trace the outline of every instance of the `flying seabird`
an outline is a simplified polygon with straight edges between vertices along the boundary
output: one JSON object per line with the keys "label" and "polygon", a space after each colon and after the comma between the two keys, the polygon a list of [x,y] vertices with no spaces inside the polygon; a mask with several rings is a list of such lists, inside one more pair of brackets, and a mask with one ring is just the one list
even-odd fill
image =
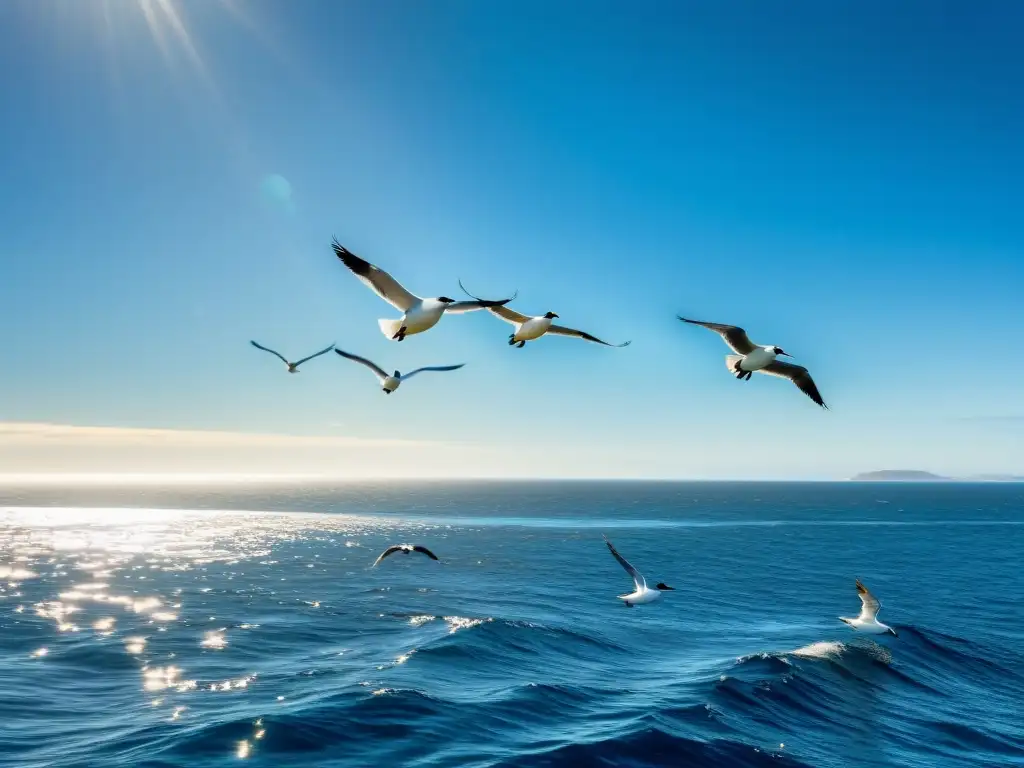
{"label": "flying seabird", "polygon": [[880,603],[864,585],[857,578],[856,588],[862,604],[861,613],[855,618],[838,617],[842,621],[855,630],[871,634],[891,634],[898,637],[896,630],[877,621],[877,614],[880,609]]}
{"label": "flying seabird", "polygon": [[434,298],[421,298],[408,291],[388,273],[354,254],[334,239],[332,246],[336,255],[350,271],[382,298],[404,314],[401,319],[379,319],[378,324],[384,335],[393,340],[402,341],[406,336],[423,332],[434,326],[445,313],[462,313],[505,304],[514,298],[493,301],[480,299],[458,302],[446,296]]}
{"label": "flying seabird", "polygon": [[277,351],[261,345],[255,341],[250,341],[251,345],[261,350],[272,354],[279,358],[287,367],[289,373],[298,373],[298,367],[304,363],[314,358],[324,354],[334,349],[334,344],[314,354],[295,362],[290,362]]}
{"label": "flying seabird", "polygon": [[814,382],[806,368],[777,360],[777,356],[791,356],[778,346],[759,346],[751,342],[744,329],[729,325],[692,320],[677,316],[679,320],[707,328],[719,334],[730,348],[738,354],[725,356],[727,368],[739,379],[749,380],[754,372],[758,372],[787,379],[791,381],[814,402],[827,410],[828,406],[824,402]]}
{"label": "flying seabird", "polygon": [[404,375],[396,370],[391,376],[370,360],[335,348],[338,355],[362,364],[371,370],[378,378],[385,393],[390,394],[398,388],[402,382],[411,378],[421,372],[440,372],[457,370],[466,364],[461,364],[446,366],[422,367]]}
{"label": "flying seabird", "polygon": [[635,586],[634,592],[626,595],[621,595],[617,598],[624,601],[627,607],[655,601],[661,597],[661,591],[671,591],[675,589],[659,582],[653,590],[649,588],[642,574],[620,555],[609,540],[603,536],[605,542],[611,553],[633,579]]}
{"label": "flying seabird", "polygon": [[535,340],[546,334],[574,337],[611,347],[626,347],[632,342],[628,341],[621,344],[610,344],[588,333],[562,326],[553,324],[552,320],[560,316],[550,311],[543,315],[534,317],[521,314],[503,305],[487,307],[489,312],[515,326],[515,331],[510,335],[508,343],[511,346],[516,345],[520,348],[524,347],[527,341]]}
{"label": "flying seabird", "polygon": [[399,545],[393,545],[387,548],[375,561],[371,567],[375,567],[384,559],[390,555],[397,552],[401,552],[406,555],[412,552],[418,552],[423,554],[436,561],[439,559],[435,554],[425,547],[420,545],[401,544]]}

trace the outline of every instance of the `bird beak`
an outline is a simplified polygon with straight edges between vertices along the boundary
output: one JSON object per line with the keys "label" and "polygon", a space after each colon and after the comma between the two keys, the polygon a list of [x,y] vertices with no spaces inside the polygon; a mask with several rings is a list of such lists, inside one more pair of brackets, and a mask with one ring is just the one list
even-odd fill
{"label": "bird beak", "polygon": [[780,352],[779,355],[783,356],[794,357],[790,354],[785,352]]}

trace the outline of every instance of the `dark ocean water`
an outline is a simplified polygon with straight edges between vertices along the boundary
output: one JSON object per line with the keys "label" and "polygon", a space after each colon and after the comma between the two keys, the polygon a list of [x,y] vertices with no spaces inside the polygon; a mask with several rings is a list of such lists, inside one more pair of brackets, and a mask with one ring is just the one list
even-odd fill
{"label": "dark ocean water", "polygon": [[[1013,766],[1024,762],[1024,485],[529,483],[305,487],[5,489],[0,497],[0,765],[30,767],[377,766]],[[603,531],[646,576],[678,587],[658,603],[629,610],[614,599],[632,584],[601,543]],[[899,638],[858,637],[835,618],[859,611],[853,580],[860,576],[884,603],[880,618],[898,628]],[[397,556],[368,569],[387,543],[423,542],[444,560]]]}

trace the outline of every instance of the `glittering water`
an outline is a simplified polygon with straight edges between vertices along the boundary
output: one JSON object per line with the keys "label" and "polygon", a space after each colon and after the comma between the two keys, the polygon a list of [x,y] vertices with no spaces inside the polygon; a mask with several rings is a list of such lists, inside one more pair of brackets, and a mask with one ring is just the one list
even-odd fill
{"label": "glittering water", "polygon": [[[0,764],[20,766],[417,766],[759,766],[1024,766],[1024,575],[1024,485],[699,484],[603,483],[438,484],[411,485],[30,488],[0,490]],[[602,531],[649,577],[678,587],[657,604],[628,610],[615,600],[631,583],[601,544]],[[859,610],[852,578],[861,577],[883,600],[882,619],[898,627],[900,638],[859,638],[834,618]],[[384,546],[405,541],[427,544],[443,561],[398,554],[369,569]]]}

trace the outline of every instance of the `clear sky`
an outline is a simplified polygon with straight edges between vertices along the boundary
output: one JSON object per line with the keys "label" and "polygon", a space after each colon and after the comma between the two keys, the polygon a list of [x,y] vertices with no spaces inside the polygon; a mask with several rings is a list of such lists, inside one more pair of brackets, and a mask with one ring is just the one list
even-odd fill
{"label": "clear sky", "polygon": [[[0,4],[0,322],[0,472],[152,471],[383,474],[830,478],[878,468],[1024,473],[1024,301],[1024,5],[1013,2],[593,2],[126,0],[8,0]],[[433,330],[397,345],[381,336],[375,319],[396,314],[345,270],[330,252],[332,235],[422,295],[458,294],[457,279],[484,296],[520,291],[515,306],[632,346],[615,350],[559,337],[511,350],[507,325],[485,313],[447,317]],[[762,376],[740,384],[723,367],[724,344],[712,333],[676,322],[675,313],[745,326],[756,342],[780,344],[811,370],[832,411],[823,412],[785,381]],[[459,372],[420,377],[386,397],[368,372],[331,354],[294,377],[247,343],[251,337],[298,358],[333,342],[391,369],[466,362]]]}

